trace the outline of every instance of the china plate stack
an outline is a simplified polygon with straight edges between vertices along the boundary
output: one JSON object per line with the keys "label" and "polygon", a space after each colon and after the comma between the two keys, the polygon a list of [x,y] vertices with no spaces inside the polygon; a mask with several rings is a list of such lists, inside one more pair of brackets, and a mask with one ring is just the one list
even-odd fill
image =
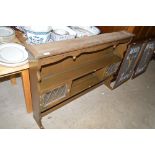
{"label": "china plate stack", "polygon": [[8,44],[4,44],[0,45],[0,64],[5,66],[14,67],[15,67],[26,64],[28,61],[28,54],[26,50],[25,51],[25,47],[19,44],[13,43],[6,43]]}
{"label": "china plate stack", "polygon": [[15,34],[14,30],[8,27],[0,27],[0,42],[3,42],[1,43],[6,42],[10,42],[15,38]]}

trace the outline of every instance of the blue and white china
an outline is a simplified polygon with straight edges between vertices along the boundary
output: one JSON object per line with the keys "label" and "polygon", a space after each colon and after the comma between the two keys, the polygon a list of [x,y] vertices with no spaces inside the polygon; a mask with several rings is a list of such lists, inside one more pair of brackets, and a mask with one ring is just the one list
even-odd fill
{"label": "blue and white china", "polygon": [[89,31],[94,35],[97,35],[101,33],[100,29],[94,26],[81,26],[79,27]]}
{"label": "blue and white china", "polygon": [[28,30],[27,29],[26,33],[29,43],[38,44],[47,43],[50,39],[50,32],[36,32]]}
{"label": "blue and white china", "polygon": [[96,35],[100,33],[100,31],[97,27],[91,26],[86,26],[88,27],[84,26],[71,26],[71,29],[75,31],[77,35],[78,39],[79,38],[87,36],[91,36]]}
{"label": "blue and white china", "polygon": [[52,29],[52,27],[50,26],[17,26],[19,27],[15,27],[18,29],[19,29],[19,30],[24,32],[25,38],[26,36],[28,40],[27,42],[31,44],[38,44],[47,43],[50,39],[50,32]]}
{"label": "blue and white china", "polygon": [[89,36],[94,35],[92,33],[87,30],[84,29],[79,27],[71,27],[73,31],[75,31],[77,35],[76,36],[77,38],[81,38],[87,36]]}
{"label": "blue and white china", "polygon": [[67,27],[52,27],[53,31],[51,33],[51,39],[54,41],[58,41],[72,39],[76,37],[76,32],[73,31],[73,30],[66,26]]}
{"label": "blue and white china", "polygon": [[56,41],[66,40],[76,38],[76,37],[79,38],[86,36],[91,36],[96,35],[100,33],[100,31],[97,27],[93,26],[20,26],[15,27],[24,32],[25,36],[25,37],[29,38],[27,39],[27,43],[32,44],[41,44]]}
{"label": "blue and white china", "polygon": [[26,33],[29,43],[35,44],[39,44],[46,43],[50,40],[50,34],[51,36],[50,31],[52,30],[51,26],[29,26],[31,27],[26,27]]}

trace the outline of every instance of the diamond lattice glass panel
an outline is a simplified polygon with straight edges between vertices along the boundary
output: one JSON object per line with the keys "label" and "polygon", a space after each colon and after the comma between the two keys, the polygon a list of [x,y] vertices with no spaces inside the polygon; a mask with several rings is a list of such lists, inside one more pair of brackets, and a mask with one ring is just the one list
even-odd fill
{"label": "diamond lattice glass panel", "polygon": [[113,64],[108,67],[106,73],[108,76],[109,76],[116,72],[120,64],[120,62]]}
{"label": "diamond lattice glass panel", "polygon": [[43,102],[43,106],[45,106],[49,105],[49,104],[59,100],[65,97],[66,97],[67,90],[67,86],[65,85],[58,87],[42,95]]}

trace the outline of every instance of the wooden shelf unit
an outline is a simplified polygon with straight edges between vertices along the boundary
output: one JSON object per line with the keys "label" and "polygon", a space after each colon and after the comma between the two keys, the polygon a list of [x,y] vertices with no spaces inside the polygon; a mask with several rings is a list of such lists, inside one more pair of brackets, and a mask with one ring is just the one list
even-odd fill
{"label": "wooden shelf unit", "polygon": [[40,128],[44,128],[41,121],[42,117],[46,115],[52,111],[57,109],[74,99],[93,89],[99,85],[107,78],[111,76],[106,73],[108,67],[121,62],[128,45],[131,41],[134,35],[130,33],[125,31],[120,32],[108,33],[95,36],[69,40],[50,43],[39,45],[28,45],[23,37],[22,33],[18,32],[18,37],[23,44],[26,48],[34,56],[30,63],[30,76],[32,96],[33,108],[33,116]]}

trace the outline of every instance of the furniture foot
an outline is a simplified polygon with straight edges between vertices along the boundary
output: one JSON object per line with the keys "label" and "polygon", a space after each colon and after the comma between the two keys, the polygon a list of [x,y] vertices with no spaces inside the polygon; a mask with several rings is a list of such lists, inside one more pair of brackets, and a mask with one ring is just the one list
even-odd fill
{"label": "furniture foot", "polygon": [[38,119],[33,115],[34,118],[36,122],[40,129],[45,129],[43,125],[42,124],[41,119],[42,118]]}
{"label": "furniture foot", "polygon": [[113,90],[113,86],[112,88],[110,84],[111,84],[111,82],[112,78],[113,80],[113,76],[112,76],[108,78],[104,81],[104,83],[109,89]]}

